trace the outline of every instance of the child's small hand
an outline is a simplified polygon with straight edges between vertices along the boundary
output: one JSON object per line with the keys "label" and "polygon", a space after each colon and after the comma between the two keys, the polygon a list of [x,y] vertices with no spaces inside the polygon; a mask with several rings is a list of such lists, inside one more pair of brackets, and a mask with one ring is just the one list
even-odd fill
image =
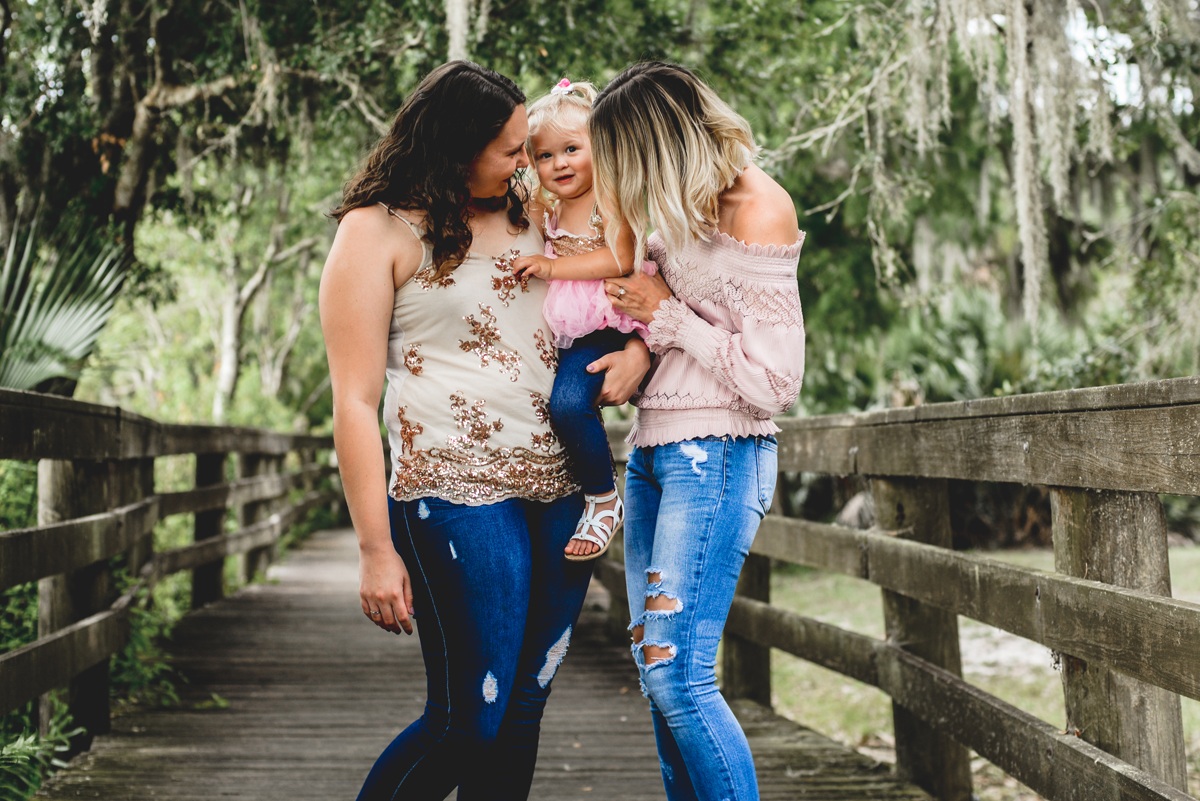
{"label": "child's small hand", "polygon": [[522,280],[526,280],[532,277],[537,277],[543,280],[550,280],[553,270],[553,260],[545,256],[539,255],[523,256],[513,260],[513,273]]}

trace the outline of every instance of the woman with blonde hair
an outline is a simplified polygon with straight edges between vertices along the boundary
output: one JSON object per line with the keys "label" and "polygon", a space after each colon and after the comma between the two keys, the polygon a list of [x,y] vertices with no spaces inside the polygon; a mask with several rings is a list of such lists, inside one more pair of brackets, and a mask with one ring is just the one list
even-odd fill
{"label": "woman with blonde hair", "polygon": [[[678,65],[652,62],[628,67],[597,97],[589,123],[598,201],[613,222],[606,233],[621,262],[639,263],[644,255],[658,264],[659,272],[606,280],[613,307],[648,324],[645,342],[658,358],[637,406],[627,478],[625,560],[635,658],[651,708],[667,797],[672,801],[758,798],[756,775],[747,740],[715,685],[716,651],[741,568],[761,520],[772,502],[777,469],[774,415],[786,411],[798,398],[804,368],[804,329],[795,271],[803,239],[790,195],[752,162],[756,149],[749,125],[689,70]],[[632,254],[621,249],[620,229],[632,230]]]}

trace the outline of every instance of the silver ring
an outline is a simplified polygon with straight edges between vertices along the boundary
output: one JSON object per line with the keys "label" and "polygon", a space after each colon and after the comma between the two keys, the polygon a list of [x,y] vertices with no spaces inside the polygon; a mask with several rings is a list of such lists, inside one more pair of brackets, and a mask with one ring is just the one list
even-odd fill
{"label": "silver ring", "polygon": [[626,290],[623,286],[618,289],[617,295],[619,296],[623,296],[626,294]]}
{"label": "silver ring", "polygon": [[369,615],[373,617],[381,616],[382,613],[378,611],[371,611],[373,612],[369,612]]}

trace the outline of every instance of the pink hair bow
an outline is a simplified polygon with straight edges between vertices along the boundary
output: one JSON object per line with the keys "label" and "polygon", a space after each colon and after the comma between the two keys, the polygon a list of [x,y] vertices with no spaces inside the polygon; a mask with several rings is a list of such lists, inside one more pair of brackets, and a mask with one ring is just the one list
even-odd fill
{"label": "pink hair bow", "polygon": [[573,89],[573,86],[569,79],[565,78],[550,90],[552,95],[569,95]]}

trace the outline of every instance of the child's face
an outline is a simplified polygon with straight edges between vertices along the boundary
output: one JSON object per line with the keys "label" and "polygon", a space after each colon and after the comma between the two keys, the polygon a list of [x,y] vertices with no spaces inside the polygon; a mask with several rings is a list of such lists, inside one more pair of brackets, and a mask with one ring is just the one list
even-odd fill
{"label": "child's face", "polygon": [[593,188],[592,164],[589,140],[585,129],[581,127],[560,131],[548,126],[532,137],[533,162],[542,186],[562,199],[573,199],[583,196]]}

